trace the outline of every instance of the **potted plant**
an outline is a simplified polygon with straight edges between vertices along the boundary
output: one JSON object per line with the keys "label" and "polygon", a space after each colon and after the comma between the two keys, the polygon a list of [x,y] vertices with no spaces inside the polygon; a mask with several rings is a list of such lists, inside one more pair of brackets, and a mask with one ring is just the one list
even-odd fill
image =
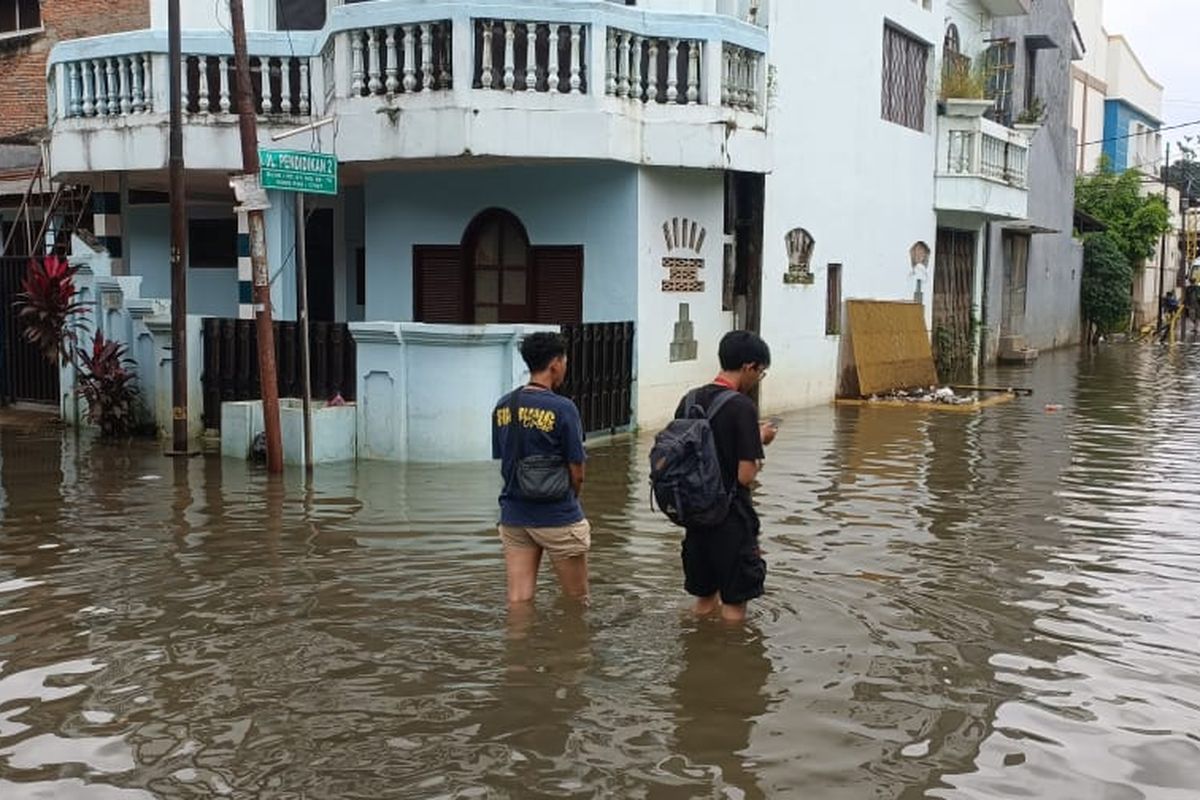
{"label": "potted plant", "polygon": [[1046,114],[1046,107],[1041,98],[1035,96],[1030,100],[1025,109],[1017,116],[1013,128],[1031,134],[1040,127]]}
{"label": "potted plant", "polygon": [[940,90],[941,101],[946,115],[960,117],[980,117],[993,107],[993,101],[987,97],[987,80],[985,71],[979,67],[971,67],[969,63],[952,63],[948,62],[943,72]]}

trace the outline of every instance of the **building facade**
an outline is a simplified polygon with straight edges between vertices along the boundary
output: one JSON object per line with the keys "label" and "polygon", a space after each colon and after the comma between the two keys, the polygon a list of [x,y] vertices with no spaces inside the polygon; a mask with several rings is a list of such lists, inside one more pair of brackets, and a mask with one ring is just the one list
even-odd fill
{"label": "building facade", "polygon": [[[1164,162],[1162,134],[1164,87],[1149,74],[1126,37],[1106,31],[1102,24],[1104,0],[1075,0],[1077,23],[1087,54],[1073,72],[1073,119],[1079,131],[1076,143],[1076,170],[1082,174],[1094,172],[1104,160],[1114,171],[1136,170],[1143,174],[1143,194],[1163,195],[1161,179]],[[1183,222],[1179,191],[1170,188],[1165,195],[1171,214],[1171,226],[1158,249],[1134,271],[1132,326],[1135,330],[1156,323],[1160,296],[1177,290],[1183,271],[1184,255],[1179,245]]]}
{"label": "building facade", "polygon": [[1011,44],[1016,53],[1012,73],[1013,93],[1023,109],[1041,108],[1035,127],[1030,127],[1028,212],[1024,220],[991,226],[982,318],[983,339],[982,346],[985,361],[1029,361],[1040,351],[1077,344],[1082,336],[1080,297],[1082,278],[1082,243],[1075,238],[1073,227],[1076,131],[1072,126],[1072,71],[1083,55],[1083,45],[1075,27],[1069,0],[1042,0],[1034,4],[1030,15],[996,20],[993,37]]}
{"label": "building facade", "polygon": [[[1073,163],[1063,109],[1051,110],[1037,133],[1017,121],[1024,109],[1016,47],[997,50],[995,30],[1029,17],[1030,0],[894,0],[826,5],[745,0],[646,0],[635,7],[603,0],[327,3],[249,1],[246,6],[261,146],[337,155],[338,194],[306,197],[303,229],[313,321],[347,325],[357,348],[354,375],[360,457],[416,460],[486,459],[489,403],[521,377],[514,342],[534,326],[632,324],[627,424],[653,428],[669,417],[683,391],[712,377],[720,335],[736,327],[759,330],[773,347],[773,365],[760,399],[768,412],[829,401],[838,393],[845,364],[844,301],[858,298],[919,303],[935,340],[962,347],[968,370],[980,359],[980,314],[994,314],[994,262],[1002,225],[1067,231],[1051,211],[1071,214],[1055,173],[1040,206],[1031,164]],[[85,256],[106,324],[142,346],[145,380],[165,389],[170,353],[161,341],[169,292],[165,120],[168,77],[163,0],[153,0],[147,29],[58,45],[47,71],[51,160],[60,179],[89,183],[102,206],[105,251]],[[227,179],[241,168],[227,20],[198,4],[184,14],[184,99],[189,218],[189,314],[235,321],[253,316],[244,232]],[[274,315],[294,320],[297,294],[295,195],[271,190],[266,214]],[[1035,89],[1051,106],[1073,46],[1057,11],[1005,36],[1059,49],[1052,64],[1040,54]],[[938,90],[947,61],[987,69],[990,99],[941,97]],[[199,381],[215,369],[194,320],[191,359]],[[1031,246],[1033,271],[1061,257]],[[1041,306],[1029,313],[1029,336],[1040,342]],[[1051,332],[1045,347],[1072,341]]]}

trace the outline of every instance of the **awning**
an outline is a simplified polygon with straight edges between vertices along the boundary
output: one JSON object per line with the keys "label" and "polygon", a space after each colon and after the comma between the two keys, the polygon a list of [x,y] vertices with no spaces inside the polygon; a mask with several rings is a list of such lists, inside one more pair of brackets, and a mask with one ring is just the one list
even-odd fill
{"label": "awning", "polygon": [[1056,234],[1061,232],[1060,230],[1046,227],[1027,221],[1020,221],[1012,223],[1004,224],[1001,230],[1029,235],[1046,234]]}
{"label": "awning", "polygon": [[1074,213],[1074,223],[1075,229],[1081,233],[1089,233],[1107,231],[1107,225],[1102,221],[1081,210],[1076,209]]}

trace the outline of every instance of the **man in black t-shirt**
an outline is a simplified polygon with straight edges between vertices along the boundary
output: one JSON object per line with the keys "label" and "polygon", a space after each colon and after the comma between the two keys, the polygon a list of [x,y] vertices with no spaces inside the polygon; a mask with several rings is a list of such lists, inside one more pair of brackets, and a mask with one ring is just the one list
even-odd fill
{"label": "man in black t-shirt", "polygon": [[[745,619],[747,602],[763,594],[766,569],[759,547],[760,523],[752,504],[750,488],[757,477],[764,454],[764,447],[774,440],[777,429],[772,423],[760,424],[757,407],[748,395],[764,378],[770,363],[770,352],[766,343],[756,334],[746,331],[732,331],[723,338],[719,347],[720,373],[713,382],[696,390],[696,403],[705,408],[723,391],[732,390],[738,393],[720,409],[710,423],[725,484],[729,489],[736,489],[729,513],[723,522],[711,528],[687,528],[682,548],[686,591],[697,598],[693,609],[697,615],[707,615],[720,609],[723,619],[740,622]],[[685,416],[686,397],[675,411],[677,419]]]}

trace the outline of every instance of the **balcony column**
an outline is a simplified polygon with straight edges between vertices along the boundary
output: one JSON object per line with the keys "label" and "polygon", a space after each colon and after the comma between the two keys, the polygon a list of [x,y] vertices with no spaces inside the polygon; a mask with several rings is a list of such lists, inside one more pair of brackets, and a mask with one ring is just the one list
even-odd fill
{"label": "balcony column", "polygon": [[587,31],[587,40],[584,52],[588,65],[586,86],[588,95],[605,96],[608,71],[608,52],[609,30],[605,25],[596,20]]}
{"label": "balcony column", "polygon": [[705,41],[701,53],[702,57],[701,74],[701,102],[706,105],[717,107],[722,106],[723,81],[726,74],[726,67],[723,54],[724,44],[720,39],[710,39]]}
{"label": "balcony column", "polygon": [[452,90],[455,104],[461,107],[469,107],[471,103],[471,94],[473,90],[474,62],[474,43],[475,39],[472,19],[468,13],[463,13],[453,17],[451,21],[452,31],[451,37],[452,45],[451,51],[452,73],[454,77]]}
{"label": "balcony column", "polygon": [[77,115],[75,108],[76,104],[73,91],[74,80],[73,76],[69,76],[66,64],[61,62],[54,65],[54,80],[50,90],[52,94],[50,108],[56,110],[56,116],[63,119]]}
{"label": "balcony column", "polygon": [[[335,98],[346,98],[351,96],[352,50],[350,38],[351,34],[344,32],[336,34],[334,41],[334,63],[333,76],[334,82],[333,93]],[[329,87],[324,87],[319,96],[323,98]]]}
{"label": "balcony column", "polygon": [[169,59],[166,53],[151,54],[148,74],[152,76],[147,92],[147,97],[152,99],[151,110],[160,113],[165,113],[169,107]]}

